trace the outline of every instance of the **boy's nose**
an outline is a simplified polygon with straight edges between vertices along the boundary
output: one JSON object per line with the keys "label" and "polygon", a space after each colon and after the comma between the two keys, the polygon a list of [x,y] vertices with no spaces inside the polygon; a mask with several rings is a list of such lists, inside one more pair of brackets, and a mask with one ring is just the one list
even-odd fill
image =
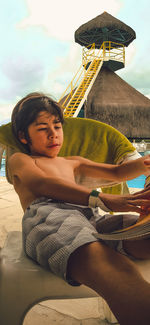
{"label": "boy's nose", "polygon": [[49,130],[48,134],[48,138],[52,138],[56,137],[56,131],[52,129],[50,130]]}

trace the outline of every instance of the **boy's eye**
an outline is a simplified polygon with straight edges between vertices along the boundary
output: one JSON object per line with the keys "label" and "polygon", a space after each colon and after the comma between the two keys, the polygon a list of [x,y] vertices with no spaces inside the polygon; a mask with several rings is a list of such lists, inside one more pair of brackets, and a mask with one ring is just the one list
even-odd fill
{"label": "boy's eye", "polygon": [[48,129],[46,128],[42,128],[38,129],[38,131],[44,131]]}

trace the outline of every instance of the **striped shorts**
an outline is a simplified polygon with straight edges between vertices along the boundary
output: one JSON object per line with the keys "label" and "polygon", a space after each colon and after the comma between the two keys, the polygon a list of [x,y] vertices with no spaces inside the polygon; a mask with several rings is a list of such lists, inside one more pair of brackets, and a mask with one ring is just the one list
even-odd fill
{"label": "striped shorts", "polygon": [[[95,231],[96,224],[100,224],[101,220],[103,225],[104,218],[108,219],[111,215],[101,216],[98,213],[98,209],[91,209],[88,207],[83,207],[49,199],[43,197],[34,201],[25,211],[22,223],[23,243],[25,253],[31,258],[42,266],[51,270],[51,272],[64,279],[71,285],[78,285],[74,280],[67,278],[67,266],[69,257],[76,249],[85,244],[98,241],[93,234]],[[126,255],[122,248],[122,243],[118,241],[107,241],[103,242],[110,247]]]}

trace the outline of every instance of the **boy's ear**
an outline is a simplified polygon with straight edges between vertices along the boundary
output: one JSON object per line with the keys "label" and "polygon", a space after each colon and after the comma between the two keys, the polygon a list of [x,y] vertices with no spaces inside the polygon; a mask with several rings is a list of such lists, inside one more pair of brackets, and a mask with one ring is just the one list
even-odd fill
{"label": "boy's ear", "polygon": [[18,135],[19,139],[23,144],[27,144],[28,143],[26,139],[25,140],[24,132],[20,131],[19,131]]}

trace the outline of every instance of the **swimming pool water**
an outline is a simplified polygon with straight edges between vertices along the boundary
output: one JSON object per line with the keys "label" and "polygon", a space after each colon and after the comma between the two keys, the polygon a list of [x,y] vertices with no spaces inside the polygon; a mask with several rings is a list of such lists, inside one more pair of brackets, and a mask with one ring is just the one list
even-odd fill
{"label": "swimming pool water", "polygon": [[140,176],[132,180],[127,181],[128,187],[131,188],[139,188],[143,189],[144,188],[145,180],[146,179],[145,175],[140,175]]}
{"label": "swimming pool water", "polygon": [[5,159],[2,159],[2,161],[0,171],[0,176],[5,176]]}

